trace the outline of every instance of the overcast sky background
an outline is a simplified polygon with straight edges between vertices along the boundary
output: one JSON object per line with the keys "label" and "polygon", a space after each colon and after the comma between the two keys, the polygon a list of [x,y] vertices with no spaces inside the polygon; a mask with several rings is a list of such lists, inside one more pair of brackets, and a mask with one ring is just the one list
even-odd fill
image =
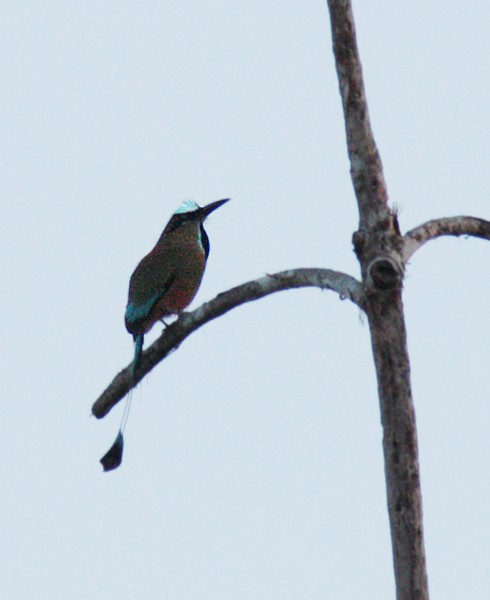
{"label": "overcast sky background", "polygon": [[[350,241],[358,220],[350,176],[326,4],[323,0],[178,1],[7,1],[2,3],[0,24],[1,174],[0,262],[2,277],[2,432],[0,436],[0,588],[3,598],[66,600],[205,600],[382,599],[395,597],[376,388],[367,326],[355,305],[320,290],[291,290],[239,308],[195,333],[135,390],[122,468],[104,475],[98,461],[113,442],[120,422],[122,404],[100,422],[89,415],[93,401],[132,357],[132,342],[123,324],[129,278],[138,261],[152,248],[172,212],[187,197],[204,204],[227,196],[233,199],[207,222],[212,247],[206,274],[193,308],[236,284],[287,268],[319,266],[360,274]],[[477,240],[443,239],[429,243],[412,258],[405,281],[405,305],[419,435],[428,568],[433,599],[490,598],[490,366],[489,347],[490,243]],[[489,161],[490,151],[490,6],[489,2],[358,0],[354,7],[372,121],[392,202],[399,206],[402,231],[435,217],[468,214],[490,219]]]}

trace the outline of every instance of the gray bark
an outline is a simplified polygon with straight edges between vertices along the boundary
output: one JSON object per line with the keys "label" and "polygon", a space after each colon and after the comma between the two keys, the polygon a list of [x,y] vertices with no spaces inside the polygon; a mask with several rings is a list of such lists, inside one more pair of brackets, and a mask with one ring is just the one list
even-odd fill
{"label": "gray bark", "polygon": [[394,569],[398,600],[425,600],[429,597],[424,548],[422,509],[415,413],[411,392],[410,371],[402,300],[403,262],[403,240],[400,234],[396,215],[387,205],[388,196],[381,161],[371,128],[356,38],[351,2],[347,0],[328,0],[331,22],[333,47],[345,120],[348,152],[351,168],[351,175],[359,210],[359,229],[354,235],[354,247],[361,266],[366,298],[365,309],[369,322],[373,354],[377,377],[383,437],[387,499],[392,541]]}

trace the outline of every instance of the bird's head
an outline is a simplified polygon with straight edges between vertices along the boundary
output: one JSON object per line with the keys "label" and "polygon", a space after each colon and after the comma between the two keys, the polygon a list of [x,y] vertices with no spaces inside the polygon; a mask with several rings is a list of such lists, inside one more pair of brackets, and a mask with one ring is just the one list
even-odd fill
{"label": "bird's head", "polygon": [[197,223],[202,224],[207,217],[215,210],[230,200],[229,198],[213,202],[201,208],[194,200],[185,200],[179,207],[172,216],[165,229],[162,235],[167,235],[186,224]]}
{"label": "bird's head", "polygon": [[216,201],[201,208],[194,200],[188,200],[184,201],[173,215],[167,224],[157,244],[157,246],[174,233],[179,232],[192,235],[197,234],[197,240],[203,249],[205,254],[206,259],[208,258],[210,245],[208,236],[203,226],[205,219],[215,210],[230,200],[229,198]]}
{"label": "bird's head", "polygon": [[173,216],[177,216],[179,219],[186,220],[192,220],[203,221],[215,210],[230,200],[229,198],[227,199],[219,200],[211,203],[201,208],[194,200],[185,200],[175,212]]}

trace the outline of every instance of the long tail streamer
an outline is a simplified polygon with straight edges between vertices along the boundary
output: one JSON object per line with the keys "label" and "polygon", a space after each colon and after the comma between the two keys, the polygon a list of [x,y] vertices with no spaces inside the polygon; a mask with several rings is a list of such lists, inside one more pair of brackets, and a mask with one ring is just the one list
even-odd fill
{"label": "long tail streamer", "polygon": [[[124,445],[124,438],[123,434],[125,430],[130,411],[133,390],[130,391],[127,397],[118,433],[113,444],[104,456],[100,460],[101,463],[105,472],[113,470],[119,467],[122,461]],[[132,377],[134,378],[136,370],[140,362],[144,338],[144,334],[138,334],[135,338],[135,350],[133,362],[131,368]]]}

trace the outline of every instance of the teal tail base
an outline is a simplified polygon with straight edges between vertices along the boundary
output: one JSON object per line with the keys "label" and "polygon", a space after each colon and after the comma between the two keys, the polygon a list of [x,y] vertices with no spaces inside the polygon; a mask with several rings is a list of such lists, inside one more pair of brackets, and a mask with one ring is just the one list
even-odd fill
{"label": "teal tail base", "polygon": [[134,337],[134,357],[133,362],[131,368],[131,373],[133,378],[138,367],[140,363],[143,345],[144,339],[144,334],[136,334]]}

